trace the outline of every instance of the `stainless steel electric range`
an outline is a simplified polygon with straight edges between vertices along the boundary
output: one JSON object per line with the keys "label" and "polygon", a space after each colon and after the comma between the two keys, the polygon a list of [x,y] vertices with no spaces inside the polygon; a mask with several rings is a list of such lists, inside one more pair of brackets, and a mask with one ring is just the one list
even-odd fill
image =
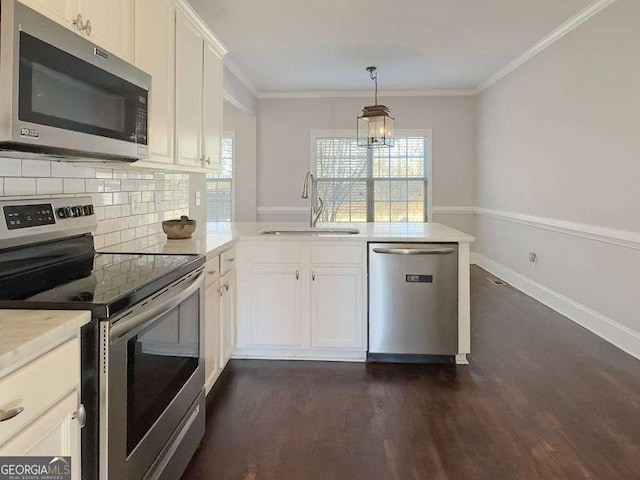
{"label": "stainless steel electric range", "polygon": [[0,202],[0,308],[27,309],[88,310],[92,312],[92,321],[81,331],[81,399],[86,411],[86,423],[82,431],[82,478],[88,480],[161,478],[174,480],[179,478],[204,435],[204,367],[203,256],[111,253],[95,253],[92,232],[97,224],[91,197]]}

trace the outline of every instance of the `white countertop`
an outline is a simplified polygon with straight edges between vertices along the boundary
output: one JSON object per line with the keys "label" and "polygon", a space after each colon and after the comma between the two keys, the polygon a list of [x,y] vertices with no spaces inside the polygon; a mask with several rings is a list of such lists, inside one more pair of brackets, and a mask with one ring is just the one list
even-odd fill
{"label": "white countertop", "polygon": [[[446,242],[469,243],[475,240],[472,236],[438,223],[319,223],[317,227],[356,228],[360,230],[360,234],[352,235],[330,235],[314,236],[301,234],[271,235],[263,235],[259,233],[264,228],[299,228],[307,225],[303,223],[245,222],[224,223],[207,223],[206,232],[197,231],[191,239],[183,240],[167,240],[139,251],[142,253],[193,254],[202,254],[210,256],[214,256],[228,248],[240,239],[269,240],[342,241],[384,242],[388,241],[401,242]],[[128,250],[115,245],[103,249],[102,251],[116,252]]]}
{"label": "white countertop", "polygon": [[36,310],[0,310],[0,378],[5,371],[14,369],[12,367],[41,352],[47,351],[50,347],[63,340],[70,337],[81,327],[91,321],[91,315],[89,311]]}

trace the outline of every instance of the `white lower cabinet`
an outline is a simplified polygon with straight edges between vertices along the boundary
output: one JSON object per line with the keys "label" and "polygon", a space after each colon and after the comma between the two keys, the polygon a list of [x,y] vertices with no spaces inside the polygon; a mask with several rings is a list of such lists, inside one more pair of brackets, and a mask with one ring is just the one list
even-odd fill
{"label": "white lower cabinet", "polygon": [[301,346],[302,313],[301,304],[302,283],[301,275],[302,265],[256,265],[251,267],[250,325],[251,345]]}
{"label": "white lower cabinet", "polygon": [[220,307],[219,311],[220,333],[220,361],[223,369],[231,356],[236,343],[236,284],[235,268],[224,274],[220,279]]}
{"label": "white lower cabinet", "polygon": [[205,291],[205,382],[207,394],[211,389],[221,370],[220,353],[220,342],[219,335],[220,327],[219,320],[220,306],[219,285],[217,280],[207,285]]}
{"label": "white lower cabinet", "polygon": [[296,358],[350,360],[364,360],[366,356],[366,279],[366,249],[362,243],[327,243],[276,241],[241,242],[239,248],[238,291],[241,301],[238,305],[238,344],[234,354],[240,358]]}
{"label": "white lower cabinet", "polygon": [[0,411],[7,412],[15,408],[23,408],[18,414],[0,422],[0,456],[70,456],[72,479],[80,480],[80,437],[81,421],[84,422],[83,407],[79,404],[80,364],[79,338],[76,336],[0,379]]}
{"label": "white lower cabinet", "polygon": [[[236,343],[236,273],[235,268],[229,266],[229,262],[226,262],[227,266],[225,273],[220,275],[222,261],[220,257],[216,257],[207,262],[205,269],[206,280],[205,295],[205,378],[206,393],[210,391],[233,353]],[[223,258],[229,256],[230,249],[222,254]]]}
{"label": "white lower cabinet", "polygon": [[344,347],[357,348],[363,346],[363,269],[359,267],[332,267],[312,266],[311,274],[312,278],[311,287],[311,346],[316,347]]}

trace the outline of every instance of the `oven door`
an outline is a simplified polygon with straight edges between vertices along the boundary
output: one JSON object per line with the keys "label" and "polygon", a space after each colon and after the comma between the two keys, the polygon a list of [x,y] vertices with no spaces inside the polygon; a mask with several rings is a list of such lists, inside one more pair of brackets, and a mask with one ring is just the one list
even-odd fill
{"label": "oven door", "polygon": [[[11,138],[2,138],[3,143],[12,142],[15,148],[37,153],[106,159],[134,160],[147,155],[147,110],[151,77],[84,38],[17,2],[11,6],[15,9],[10,40],[11,50],[7,60],[2,59],[2,67],[12,72],[11,83],[2,83],[3,93],[8,93],[12,102],[11,106],[2,106],[2,109],[11,108]],[[2,53],[4,56],[9,47],[3,46]],[[3,89],[10,86],[13,91],[7,92]]]}
{"label": "oven door", "polygon": [[100,416],[100,479],[141,479],[157,459],[204,387],[203,274],[201,268],[179,280],[112,322],[104,322],[101,327]]}

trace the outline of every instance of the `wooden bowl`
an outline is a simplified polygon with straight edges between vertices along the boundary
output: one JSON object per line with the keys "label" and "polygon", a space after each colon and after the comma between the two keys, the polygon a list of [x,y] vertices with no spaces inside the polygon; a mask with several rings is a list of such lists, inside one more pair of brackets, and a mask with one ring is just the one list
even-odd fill
{"label": "wooden bowl", "polygon": [[186,239],[190,238],[196,229],[196,220],[190,219],[186,216],[182,215],[180,219],[167,220],[162,222],[162,228],[168,239]]}

